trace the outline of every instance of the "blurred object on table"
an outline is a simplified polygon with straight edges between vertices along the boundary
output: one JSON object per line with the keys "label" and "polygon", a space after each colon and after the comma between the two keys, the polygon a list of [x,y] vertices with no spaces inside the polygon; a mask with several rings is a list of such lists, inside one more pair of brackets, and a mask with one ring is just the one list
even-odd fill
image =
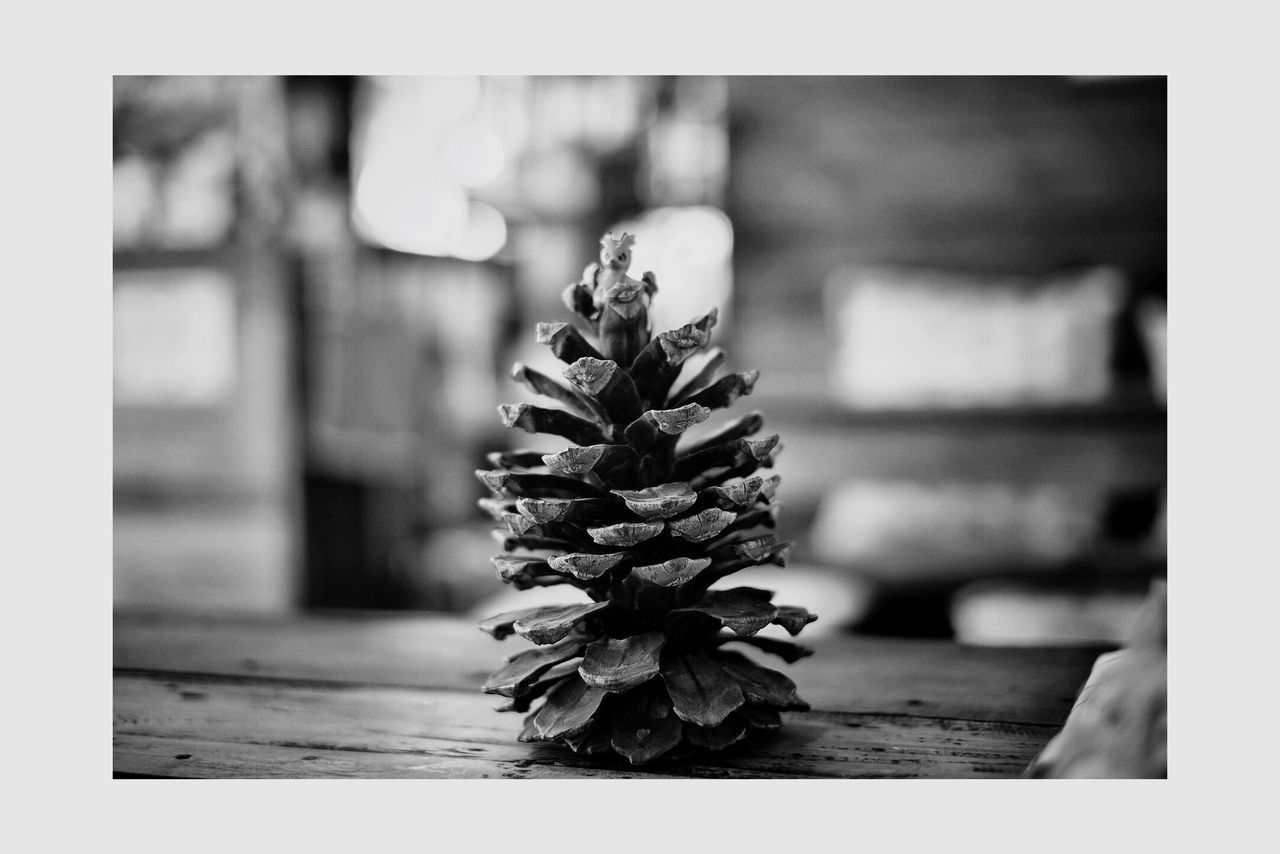
{"label": "blurred object on table", "polygon": [[964,586],[952,597],[950,615],[956,640],[967,644],[1001,646],[1049,646],[1118,644],[1124,640],[1145,599],[1139,582],[1118,585],[1095,582],[1091,585],[1078,581],[1072,584],[993,580],[986,580]]}
{"label": "blurred object on table", "polygon": [[826,295],[833,347],[829,364],[833,396],[845,405],[867,408],[910,408],[1078,404],[1101,402],[1110,390],[1111,331],[1126,287],[1121,271],[1100,266],[1083,272],[1042,278],[984,277],[945,272],[883,268],[838,271],[829,278]]}
{"label": "blurred object on table", "polygon": [[929,484],[904,481],[878,481],[862,479],[833,485],[821,501],[810,535],[814,556],[833,565],[855,566],[864,572],[891,581],[948,577],[958,572],[980,572],[1008,564],[1056,565],[1084,551],[1097,536],[1103,497],[1100,489],[1088,485],[1044,484],[1029,487],[998,483],[956,482]]}
{"label": "blurred object on table", "polygon": [[1157,527],[1163,509],[1159,489],[1117,489],[1087,482],[1015,483],[960,481],[934,483],[859,479],[836,484],[823,496],[804,542],[806,553],[827,566],[840,567],[871,584],[874,595],[859,631],[896,634],[893,623],[912,624],[914,633],[954,637],[965,642],[992,644],[1070,644],[1118,642],[1150,576],[1163,573],[1165,556]]}
{"label": "blurred object on table", "polygon": [[1123,649],[1100,656],[1061,732],[1054,737],[1024,775],[1039,778],[1167,778],[1167,587],[1164,581],[1155,581],[1132,621]]}

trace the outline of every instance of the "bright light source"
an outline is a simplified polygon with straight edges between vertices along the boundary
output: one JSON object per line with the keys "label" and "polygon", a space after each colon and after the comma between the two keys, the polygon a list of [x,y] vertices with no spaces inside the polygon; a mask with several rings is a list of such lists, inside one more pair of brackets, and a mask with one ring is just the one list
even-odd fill
{"label": "bright light source", "polygon": [[401,158],[384,151],[384,156],[370,158],[364,163],[356,182],[353,215],[355,228],[366,238],[399,251],[430,255],[449,255],[465,226],[468,215],[467,197],[461,188],[423,166],[427,163],[422,157]]}
{"label": "bright light source", "polygon": [[507,234],[506,222],[501,213],[493,207],[482,202],[471,201],[469,207],[467,221],[451,248],[450,254],[461,259],[473,261],[482,261],[492,257],[505,245]]}
{"label": "bright light source", "polygon": [[[512,87],[502,81],[487,84],[475,77],[428,77],[420,78],[374,78],[362,92],[361,109],[352,141],[355,174],[352,213],[353,224],[362,239],[400,251],[431,256],[450,256],[475,261],[487,260],[502,249],[508,233],[503,215],[491,205],[471,200],[466,188],[487,187],[492,199],[504,195],[496,184],[504,178],[514,149],[504,138],[513,115],[518,126],[523,102],[512,95]],[[563,181],[563,170],[550,175],[560,193],[573,197],[573,181]]]}
{"label": "bright light source", "polygon": [[506,162],[506,153],[502,139],[492,127],[480,122],[472,122],[458,126],[450,131],[443,144],[445,158],[452,176],[464,187],[481,187],[489,184],[499,177]]}
{"label": "bright light source", "polygon": [[695,266],[711,266],[727,262],[731,256],[733,244],[733,232],[729,218],[723,211],[711,207],[657,208],[652,213],[660,234],[662,250],[677,264]]}

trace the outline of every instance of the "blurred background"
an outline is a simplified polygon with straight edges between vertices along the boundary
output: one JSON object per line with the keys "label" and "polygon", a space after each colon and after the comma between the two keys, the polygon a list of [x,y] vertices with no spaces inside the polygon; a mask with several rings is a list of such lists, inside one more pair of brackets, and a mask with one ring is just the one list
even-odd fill
{"label": "blurred background", "polygon": [[530,399],[508,376],[512,361],[557,370],[532,333],[536,321],[569,319],[558,295],[596,255],[599,235],[610,228],[637,234],[632,271],[657,273],[656,327],[671,328],[718,304],[728,370],[761,369],[755,392],[732,412],[760,409],[783,442],[780,532],[797,543],[790,567],[735,575],[822,615],[810,630],[941,637],[986,644],[1107,643],[1121,639],[1151,580],[1165,576],[1166,79],[1066,77],[456,77],[117,77],[114,81],[114,606],[119,610],[286,612],[299,609],[392,609],[490,613],[511,593],[493,576],[491,520],[476,507],[485,452],[543,441],[501,428],[497,404]]}

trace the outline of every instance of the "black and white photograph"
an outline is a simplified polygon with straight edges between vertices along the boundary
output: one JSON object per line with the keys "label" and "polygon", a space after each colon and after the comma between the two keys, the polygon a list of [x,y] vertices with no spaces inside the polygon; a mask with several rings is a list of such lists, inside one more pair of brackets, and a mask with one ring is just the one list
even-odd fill
{"label": "black and white photograph", "polygon": [[113,81],[113,775],[118,778],[1161,778],[1166,777],[1166,78],[1162,76],[116,76]]}

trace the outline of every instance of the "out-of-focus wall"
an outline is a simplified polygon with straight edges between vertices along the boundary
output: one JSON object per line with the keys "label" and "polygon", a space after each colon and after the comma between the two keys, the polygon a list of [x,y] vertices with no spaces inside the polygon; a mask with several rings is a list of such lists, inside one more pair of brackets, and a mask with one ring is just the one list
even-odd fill
{"label": "out-of-focus wall", "polygon": [[908,607],[944,620],[952,589],[978,578],[1037,578],[1078,602],[1100,587],[1137,591],[1163,570],[1162,505],[1166,458],[1162,364],[1166,236],[1166,103],[1164,78],[730,77],[730,212],[734,225],[738,363],[763,370],[753,398],[787,445],[778,465],[788,502],[787,523],[803,544],[796,554],[877,579],[883,593],[913,591]]}

